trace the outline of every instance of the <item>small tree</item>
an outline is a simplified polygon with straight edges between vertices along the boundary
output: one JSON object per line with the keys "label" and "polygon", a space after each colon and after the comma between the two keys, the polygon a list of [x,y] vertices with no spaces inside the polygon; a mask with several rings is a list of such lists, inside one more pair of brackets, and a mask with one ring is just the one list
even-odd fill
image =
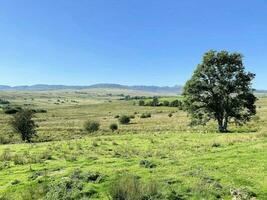
{"label": "small tree", "polygon": [[89,120],[85,122],[84,127],[87,132],[91,133],[99,130],[100,124],[99,122],[95,121],[94,121]]}
{"label": "small tree", "polygon": [[255,104],[256,98],[253,93],[253,89],[251,87],[252,81],[255,76],[256,75],[249,72],[245,72],[245,68],[242,61],[242,55],[238,53],[229,53],[225,51],[218,52],[214,51],[210,51],[204,54],[202,63],[198,65],[196,70],[195,70],[191,79],[185,85],[183,94],[185,98],[185,109],[188,111],[192,118],[192,122],[204,124],[211,119],[215,119],[218,124],[218,128],[219,132],[227,132],[228,123],[230,119],[233,119],[236,123],[241,124],[245,123],[250,120],[251,116],[256,115],[256,109]]}
{"label": "small tree", "polygon": [[124,115],[119,118],[119,122],[122,124],[129,124],[131,119],[130,118],[129,116]]}
{"label": "small tree", "polygon": [[113,124],[109,124],[111,125],[109,126],[112,131],[114,131],[118,130],[118,125],[115,123],[111,123]]}
{"label": "small tree", "polygon": [[33,136],[36,135],[36,129],[35,129],[37,126],[33,120],[32,119],[34,115],[34,113],[30,110],[20,110],[20,111],[16,113],[10,123],[14,130],[20,134],[23,141],[30,142]]}
{"label": "small tree", "polygon": [[157,97],[153,97],[151,104],[153,106],[158,106],[159,105],[159,101]]}
{"label": "small tree", "polygon": [[182,103],[181,101],[177,100],[173,100],[172,103],[171,101],[169,106],[172,107],[181,107]]}
{"label": "small tree", "polygon": [[163,106],[169,106],[170,104],[170,102],[166,100],[163,102]]}
{"label": "small tree", "polygon": [[139,100],[139,106],[144,106],[145,105],[145,101],[143,100]]}

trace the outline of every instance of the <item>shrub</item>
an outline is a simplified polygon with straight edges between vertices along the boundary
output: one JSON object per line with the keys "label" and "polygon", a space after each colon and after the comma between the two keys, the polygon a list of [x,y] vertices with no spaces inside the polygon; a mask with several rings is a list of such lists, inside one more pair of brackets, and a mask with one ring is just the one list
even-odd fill
{"label": "shrub", "polygon": [[130,115],[129,117],[132,119],[136,118],[135,117],[135,115]]}
{"label": "shrub", "polygon": [[122,124],[129,124],[131,119],[130,118],[129,116],[124,115],[119,118],[119,122]]}
{"label": "shrub", "polygon": [[141,118],[150,118],[151,117],[151,113],[142,113],[140,117]]}
{"label": "shrub", "polygon": [[91,133],[99,130],[100,124],[99,122],[95,121],[94,121],[89,120],[85,122],[84,127],[87,132]]}
{"label": "shrub", "polygon": [[47,113],[47,110],[43,109],[32,109],[32,112],[35,113]]}
{"label": "shrub", "polygon": [[168,116],[171,117],[174,115],[171,113],[169,113]]}
{"label": "shrub", "polygon": [[117,115],[113,118],[119,118],[120,116],[121,115]]}
{"label": "shrub", "polygon": [[112,131],[116,131],[118,129],[118,125],[115,123],[111,123],[113,124],[109,124],[111,125],[109,126]]}
{"label": "shrub", "polygon": [[15,114],[13,118],[10,122],[10,123],[14,130],[20,134],[23,141],[30,142],[33,136],[36,135],[36,131],[35,129],[37,126],[33,120],[32,119],[34,115],[32,111],[30,110],[21,110]]}
{"label": "shrub", "polygon": [[17,113],[21,110],[23,110],[19,107],[14,108],[12,107],[5,107],[4,109],[4,113],[7,114],[16,114]]}

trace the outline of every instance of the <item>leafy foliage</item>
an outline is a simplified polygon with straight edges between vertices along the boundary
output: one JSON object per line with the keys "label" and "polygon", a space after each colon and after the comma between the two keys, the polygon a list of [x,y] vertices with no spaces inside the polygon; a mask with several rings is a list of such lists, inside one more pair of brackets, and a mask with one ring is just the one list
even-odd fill
{"label": "leafy foliage", "polygon": [[10,123],[14,130],[20,134],[23,141],[31,142],[32,137],[35,135],[36,135],[36,129],[37,125],[35,123],[32,119],[34,115],[34,113],[30,110],[22,110],[18,112],[17,112],[14,116]]}
{"label": "leafy foliage", "polygon": [[112,131],[114,131],[118,130],[118,125],[115,123],[111,123],[113,124],[109,124],[111,125],[109,126]]}
{"label": "leafy foliage", "polygon": [[130,118],[129,116],[124,115],[119,118],[119,122],[122,124],[129,124],[131,119]]}
{"label": "leafy foliage", "polygon": [[14,107],[6,106],[8,107],[4,107],[4,109],[3,109],[5,114],[9,114],[12,115],[17,113],[23,109],[20,107]]}
{"label": "leafy foliage", "polygon": [[145,101],[143,100],[139,100],[138,104],[140,105],[138,106],[144,106],[145,105]]}
{"label": "leafy foliage", "polygon": [[253,94],[253,91],[251,87],[251,83],[256,74],[245,72],[245,68],[242,61],[242,55],[238,53],[229,53],[225,51],[218,52],[214,51],[210,51],[204,54],[202,63],[198,65],[191,79],[186,83],[183,94],[185,98],[185,108],[189,113],[191,115],[193,124],[205,124],[211,119],[217,120],[218,124],[218,130],[221,132],[226,132],[227,130],[229,120],[232,119],[238,124],[243,124],[250,120],[251,116],[256,115],[256,108],[255,104],[256,98]]}
{"label": "leafy foliage", "polygon": [[151,113],[142,113],[140,117],[141,118],[150,118],[151,117]]}
{"label": "leafy foliage", "polygon": [[92,133],[99,130],[100,124],[99,122],[95,121],[93,121],[89,120],[85,122],[84,126],[86,131],[90,133]]}

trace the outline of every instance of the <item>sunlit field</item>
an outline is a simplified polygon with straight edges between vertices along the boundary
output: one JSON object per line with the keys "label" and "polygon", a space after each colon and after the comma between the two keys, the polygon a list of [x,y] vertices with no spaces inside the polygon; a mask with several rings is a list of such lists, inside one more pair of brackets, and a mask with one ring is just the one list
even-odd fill
{"label": "sunlit field", "polygon": [[[121,99],[120,91],[104,91],[95,93],[84,91],[56,91],[54,92],[1,92],[1,97],[8,100],[14,105],[46,110],[46,113],[36,113],[34,120],[38,123],[37,135],[31,144],[22,143],[20,136],[13,132],[8,122],[11,117],[2,111],[0,115],[0,142],[0,196],[4,199],[52,199],[51,190],[61,191],[61,195],[70,195],[79,199],[109,199],[111,188],[120,175],[129,175],[138,177],[140,184],[154,184],[161,199],[231,199],[240,194],[250,198],[267,199],[267,132],[266,125],[267,99],[261,96],[257,103],[258,114],[246,126],[238,127],[231,123],[230,133],[217,133],[216,123],[212,122],[204,127],[188,127],[190,121],[184,112],[176,108],[162,106],[158,107],[138,106],[138,101],[133,100],[127,101]],[[100,130],[93,133],[88,133],[84,130],[83,123],[90,118],[100,122]],[[131,116],[131,122],[127,125],[120,125],[116,116],[125,114]],[[69,192],[62,189],[61,181],[74,181],[75,187]],[[118,123],[119,129],[113,132],[108,128],[111,123]],[[151,113],[151,118],[140,118],[141,113]],[[159,98],[161,100],[181,98],[177,96]],[[130,95],[142,95],[129,92]],[[149,96],[152,94],[141,94]]]}

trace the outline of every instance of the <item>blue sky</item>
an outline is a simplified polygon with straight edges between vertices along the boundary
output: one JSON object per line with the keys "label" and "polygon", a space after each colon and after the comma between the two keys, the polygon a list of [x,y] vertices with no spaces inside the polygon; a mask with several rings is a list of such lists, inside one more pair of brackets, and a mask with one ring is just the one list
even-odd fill
{"label": "blue sky", "polygon": [[254,88],[267,88],[267,0],[225,0],[221,1],[205,0],[102,0],[0,0],[0,84],[13,85],[22,85],[43,83],[50,84],[85,85],[97,83],[115,83],[133,85],[169,85],[184,84],[190,77],[195,67],[199,63],[204,52],[210,49],[236,51],[244,54],[244,62],[248,70],[257,74],[254,84]]}

